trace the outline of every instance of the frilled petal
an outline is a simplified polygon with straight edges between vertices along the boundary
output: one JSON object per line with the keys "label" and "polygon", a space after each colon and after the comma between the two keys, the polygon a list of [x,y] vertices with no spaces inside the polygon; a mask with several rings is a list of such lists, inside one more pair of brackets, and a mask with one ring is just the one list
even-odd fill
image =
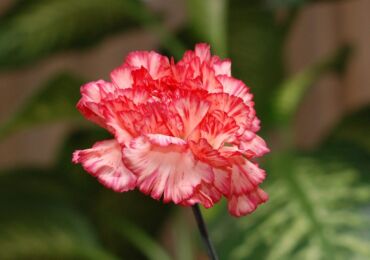
{"label": "frilled petal", "polygon": [[256,135],[251,139],[249,140],[242,140],[240,143],[239,147],[241,151],[246,152],[252,152],[254,156],[259,157],[269,152],[269,148],[267,147],[266,143],[260,136]]}
{"label": "frilled petal", "polygon": [[114,95],[116,88],[110,83],[102,80],[98,80],[100,81],[90,82],[82,86],[80,90],[82,96],[77,105],[78,110],[88,119],[93,122],[103,127],[106,127],[105,120],[103,113],[101,108],[103,100],[110,96]]}
{"label": "frilled petal", "polygon": [[166,118],[162,116],[161,109],[162,111],[161,104],[157,102],[147,104],[150,97],[147,91],[135,88],[136,89],[131,88],[122,90],[119,92],[121,96],[114,100],[107,102],[106,103],[103,109],[106,123],[114,134],[119,143],[126,145],[130,142],[133,137],[136,137],[142,134],[153,133],[168,134],[170,133],[166,125]]}
{"label": "frilled petal", "polygon": [[217,79],[215,73],[215,72],[209,65],[205,64],[204,63],[201,67],[202,83],[202,87],[208,91],[210,93],[218,93],[222,92],[223,88],[221,84]]}
{"label": "frilled petal", "polygon": [[196,57],[193,51],[187,51],[179,62],[175,64],[172,64],[171,68],[172,70],[172,74],[175,80],[182,83],[186,83],[190,80],[194,80],[200,76],[200,71],[201,65],[200,58]]}
{"label": "frilled petal", "polygon": [[210,208],[221,199],[222,195],[228,195],[230,187],[230,175],[228,171],[215,168],[213,168],[214,175],[214,179],[213,183],[209,183],[203,182],[197,186],[194,193],[192,197],[182,202],[182,205],[189,206],[198,203],[202,204],[206,208]]}
{"label": "frilled petal", "polygon": [[168,121],[168,126],[174,136],[185,138],[187,138],[193,131],[203,119],[207,113],[210,105],[206,100],[203,100],[201,96],[193,95],[188,94],[182,97],[171,102],[170,107]]}
{"label": "frilled petal", "polygon": [[224,93],[215,93],[208,95],[207,100],[211,105],[209,111],[210,114],[214,111],[219,110],[226,113],[227,116],[232,118],[235,120],[236,124],[239,128],[239,132],[243,133],[247,127],[251,124],[251,117],[254,118],[254,111],[247,107],[241,98],[237,97]]}
{"label": "frilled petal", "polygon": [[213,181],[213,173],[211,167],[201,162],[195,160],[185,141],[179,138],[155,134],[138,137],[139,138],[133,139],[129,147],[123,149],[124,159],[129,169],[133,171],[138,178],[138,185],[141,191],[152,196],[152,197],[159,200],[162,196],[165,202],[173,201],[175,203],[179,203],[189,198],[193,195],[195,188],[203,181],[209,182]]}
{"label": "frilled petal", "polygon": [[260,130],[260,120],[256,117],[254,117],[250,126],[251,131],[252,131],[256,132]]}
{"label": "frilled petal", "polygon": [[146,69],[154,80],[169,75],[170,71],[170,66],[168,58],[157,53],[153,51],[147,52],[149,51],[135,51],[130,53],[127,57],[125,61],[125,65],[127,65],[133,69],[139,69],[142,67]]}
{"label": "frilled petal", "polygon": [[133,80],[131,72],[132,72],[130,68],[127,66],[120,66],[112,71],[110,75],[112,82],[117,88],[125,89],[127,88],[131,88],[133,83]]}
{"label": "frilled petal", "polygon": [[[132,101],[133,104],[138,105],[146,104],[147,102],[152,100],[152,97],[150,92],[145,89],[141,88],[128,88],[130,89],[126,89],[119,91],[119,95],[121,95],[125,97],[127,99],[131,101]],[[125,102],[122,102],[123,106],[124,107],[120,110],[127,109],[131,109],[125,105]]]}
{"label": "frilled petal", "polygon": [[231,76],[231,61],[227,59],[223,60],[219,60],[219,59],[213,63],[213,67],[216,76],[222,75]]}
{"label": "frilled petal", "polygon": [[202,161],[215,167],[225,167],[229,165],[229,161],[225,158],[207,142],[207,140],[203,138],[196,142],[191,140],[190,139],[189,144],[190,148],[197,159]]}
{"label": "frilled petal", "polygon": [[256,188],[256,189],[246,194],[238,195],[234,195],[229,198],[228,203],[228,207],[230,214],[235,215],[233,216],[240,217],[246,215],[252,212],[261,204],[267,201],[268,200],[268,196],[262,189],[258,188]]}
{"label": "frilled petal", "polygon": [[249,89],[242,81],[229,76],[223,75],[217,77],[218,81],[222,84],[224,92],[229,94],[230,95],[241,98],[247,105],[252,100],[253,96],[250,92],[249,94]]}
{"label": "frilled petal", "polygon": [[153,103],[149,105],[141,105],[137,106],[133,109],[129,109],[118,111],[112,115],[111,119],[112,120],[108,119],[108,123],[115,131],[116,135],[119,140],[123,140],[126,145],[125,139],[125,135],[121,136],[123,130],[128,133],[132,137],[137,137],[141,135],[153,133],[162,134],[168,135],[170,132],[167,127],[165,118],[160,111],[161,107],[157,103]]}
{"label": "frilled petal", "polygon": [[78,150],[74,152],[72,161],[75,163],[81,163],[84,169],[99,180],[105,186],[112,189],[117,192],[122,192],[134,189],[136,185],[136,176],[128,169],[127,169],[122,160],[121,146],[114,140],[107,140],[105,141],[97,142],[92,148],[84,150]]}
{"label": "frilled petal", "polygon": [[210,208],[211,207],[221,199],[222,195],[222,193],[214,187],[214,185],[203,182],[201,184],[197,186],[192,197],[182,202],[181,204],[185,206],[191,206],[198,203],[202,205],[206,208]]}
{"label": "frilled petal", "polygon": [[231,179],[231,175],[229,171],[229,170],[217,168],[215,168],[213,169],[214,175],[214,184],[217,189],[224,195],[227,196],[229,193],[230,195]]}
{"label": "frilled petal", "polygon": [[243,194],[248,193],[256,189],[256,188],[265,178],[265,171],[261,169],[255,164],[245,159],[244,160],[243,164],[234,164],[232,168],[231,181],[231,186],[230,193],[233,195],[239,195]]}
{"label": "frilled petal", "polygon": [[106,114],[107,126],[110,128],[114,135],[116,139],[120,144],[125,146],[129,144],[133,137],[129,130],[124,127],[126,127],[121,118],[117,116],[118,115],[107,111]]}
{"label": "frilled petal", "polygon": [[222,91],[222,87],[217,80],[216,76],[222,75],[231,76],[231,61],[227,59],[222,60],[217,56],[211,56],[210,49],[210,45],[202,43],[195,46],[195,51],[186,51],[182,59],[173,67],[174,77],[178,79],[182,82],[190,79],[194,79],[201,75],[204,84],[206,88],[212,91],[218,90]]}
{"label": "frilled petal", "polygon": [[200,133],[200,137],[206,139],[211,146],[215,149],[217,149],[224,145],[225,142],[232,143],[235,139],[235,135],[239,128],[239,127],[233,117],[228,116],[224,111],[218,110],[213,110],[212,112],[208,113],[202,122],[199,127]]}
{"label": "frilled petal", "polygon": [[135,110],[136,106],[133,101],[123,96],[120,96],[115,99],[106,102],[102,108],[102,109],[106,124],[111,133],[113,133],[116,139],[120,144],[124,145],[128,145],[133,137],[129,130],[125,126],[120,115],[121,111],[125,109],[126,110]]}
{"label": "frilled petal", "polygon": [[82,98],[87,102],[91,102],[98,103],[102,101],[103,99],[115,94],[116,88],[114,85],[109,82],[107,82],[103,80],[100,80],[96,81],[90,82],[82,86],[80,90],[81,92]]}
{"label": "frilled petal", "polygon": [[202,63],[205,62],[209,62],[211,58],[210,47],[208,44],[204,43],[198,43],[200,44],[196,44],[195,49],[195,55],[199,58]]}

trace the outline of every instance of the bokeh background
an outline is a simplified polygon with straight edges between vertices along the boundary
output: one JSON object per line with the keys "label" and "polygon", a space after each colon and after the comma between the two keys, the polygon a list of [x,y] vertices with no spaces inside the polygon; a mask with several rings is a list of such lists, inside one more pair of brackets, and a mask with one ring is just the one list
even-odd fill
{"label": "bokeh background", "polygon": [[261,135],[266,139],[272,151],[259,162],[267,171],[268,178],[263,187],[270,194],[270,201],[250,216],[236,219],[228,215],[224,201],[212,209],[203,211],[220,259],[308,259],[370,259],[370,0],[337,1],[311,0],[145,0],[0,0],[0,259],[142,259],[165,260],[207,259],[189,208],[177,207],[155,201],[137,192],[117,194],[103,188],[79,166],[71,165],[71,153],[78,148],[88,147],[108,134],[81,118],[75,107],[79,94],[79,86],[84,82],[108,77],[111,70],[121,64],[128,52],[135,50],[155,50],[179,59],[186,48],[191,50],[196,42],[209,42],[215,54],[233,59],[233,76],[243,79],[254,94],[257,112],[262,121]]}

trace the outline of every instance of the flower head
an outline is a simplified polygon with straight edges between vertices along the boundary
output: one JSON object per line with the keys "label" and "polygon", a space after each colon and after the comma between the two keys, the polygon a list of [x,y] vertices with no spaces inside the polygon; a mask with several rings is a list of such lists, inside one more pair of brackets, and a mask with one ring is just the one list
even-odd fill
{"label": "flower head", "polygon": [[260,128],[249,89],[243,82],[231,76],[231,62],[211,55],[208,44],[197,44],[194,51],[187,51],[179,62],[175,62],[155,52],[139,51],[131,52],[122,65],[111,72],[111,83],[101,80],[85,84],[81,88],[82,97],[76,106],[85,117],[108,130],[115,138],[98,142],[90,149],[74,151],[73,162],[82,164],[85,170],[95,177],[105,186],[117,192],[123,192],[137,188],[144,193],[156,199],[188,206],[198,203],[209,209],[223,196],[227,198],[230,213],[235,216],[245,215],[255,210],[257,206],[267,200],[268,196],[259,186],[265,177],[265,173],[253,160],[269,151],[263,139],[255,134]]}

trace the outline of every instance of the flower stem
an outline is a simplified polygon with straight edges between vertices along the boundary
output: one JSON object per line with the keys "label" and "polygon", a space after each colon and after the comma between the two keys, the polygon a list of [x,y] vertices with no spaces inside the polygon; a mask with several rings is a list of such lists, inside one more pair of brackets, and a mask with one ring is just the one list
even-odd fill
{"label": "flower stem", "polygon": [[207,249],[208,253],[209,256],[211,260],[218,260],[215,250],[209,238],[206,226],[203,218],[198,204],[196,204],[192,206],[192,208],[198,227],[200,233],[203,241]]}

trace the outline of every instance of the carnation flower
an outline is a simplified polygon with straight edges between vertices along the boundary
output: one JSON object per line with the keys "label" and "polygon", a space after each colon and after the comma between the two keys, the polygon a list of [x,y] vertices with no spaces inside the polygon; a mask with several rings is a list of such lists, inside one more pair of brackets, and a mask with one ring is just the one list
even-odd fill
{"label": "carnation flower", "polygon": [[236,217],[252,213],[259,205],[267,200],[268,196],[259,186],[265,178],[265,172],[253,160],[269,151],[264,140],[255,134],[260,128],[249,88],[241,81],[231,76],[231,60],[222,60],[216,56],[211,56],[210,47],[206,44],[197,44],[194,51],[187,51],[179,62],[175,62],[155,52],[139,51],[131,52],[121,66],[111,72],[111,82],[100,80],[88,83],[81,87],[82,96],[77,105],[80,112],[88,119],[108,130],[115,138],[98,142],[90,149],[74,151],[73,162],[82,164],[83,168],[107,187],[117,192],[125,192],[136,188],[155,199],[187,206],[201,204],[207,208],[211,207],[224,196],[228,201],[229,212]]}

